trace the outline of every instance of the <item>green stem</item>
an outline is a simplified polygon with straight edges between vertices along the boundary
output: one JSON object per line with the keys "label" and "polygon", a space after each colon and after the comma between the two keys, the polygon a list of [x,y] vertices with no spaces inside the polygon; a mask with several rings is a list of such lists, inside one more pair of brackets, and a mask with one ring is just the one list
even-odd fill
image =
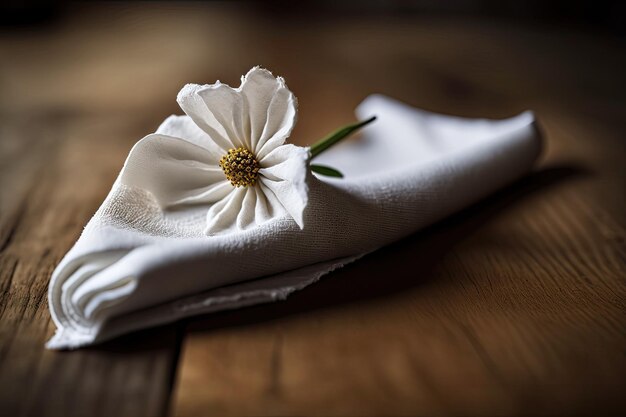
{"label": "green stem", "polygon": [[310,147],[311,159],[312,159],[357,130],[372,122],[376,120],[376,116],[372,116],[372,117],[364,121],[349,125],[345,126],[330,134],[326,137],[317,142]]}

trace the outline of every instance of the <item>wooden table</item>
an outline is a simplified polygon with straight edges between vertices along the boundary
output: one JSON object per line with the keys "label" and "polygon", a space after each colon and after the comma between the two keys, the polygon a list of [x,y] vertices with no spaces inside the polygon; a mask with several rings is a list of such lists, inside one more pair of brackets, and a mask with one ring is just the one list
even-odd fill
{"label": "wooden table", "polygon": [[[419,17],[308,18],[224,6],[112,5],[76,9],[49,27],[0,33],[0,415],[194,416],[247,415],[497,415],[626,413],[626,322],[624,242],[625,204],[626,56],[623,42],[583,31],[500,22]],[[381,92],[429,110],[472,117],[506,117],[525,109],[534,109],[547,135],[547,149],[535,172],[505,190],[451,218],[330,275],[284,302],[212,315],[133,334],[102,345],[73,352],[48,352],[42,347],[53,331],[45,295],[50,274],[105,196],[133,143],[152,130],[170,113],[180,113],[174,98],[183,83],[221,80],[237,86],[240,75],[259,63],[284,76],[300,101],[300,117],[292,141],[305,145],[337,126],[353,120],[352,110],[368,93]]]}

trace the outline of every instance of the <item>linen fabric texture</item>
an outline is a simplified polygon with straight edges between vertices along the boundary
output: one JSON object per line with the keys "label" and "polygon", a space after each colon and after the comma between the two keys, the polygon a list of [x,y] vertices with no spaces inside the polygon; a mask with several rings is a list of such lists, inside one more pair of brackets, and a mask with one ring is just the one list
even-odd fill
{"label": "linen fabric texture", "polygon": [[[303,214],[302,229],[288,213],[251,228],[210,236],[206,235],[206,206],[192,206],[166,212],[152,194],[140,188],[127,185],[120,176],[76,243],[53,272],[49,288],[49,306],[58,331],[46,345],[52,349],[75,348],[103,341],[136,330],[168,323],[185,317],[283,299],[293,292],[313,283],[325,274],[385,245],[389,244],[470,205],[528,173],[532,168],[542,149],[542,138],[531,111],[503,120],[469,119],[435,114],[416,109],[384,96],[374,94],[359,104],[356,113],[360,120],[376,114],[378,119],[357,137],[348,139],[316,158],[314,162],[339,169],[346,177],[337,179],[307,174],[308,202]],[[167,119],[156,133],[168,133],[189,116],[177,116]],[[359,291],[359,282],[354,282],[354,291]]]}

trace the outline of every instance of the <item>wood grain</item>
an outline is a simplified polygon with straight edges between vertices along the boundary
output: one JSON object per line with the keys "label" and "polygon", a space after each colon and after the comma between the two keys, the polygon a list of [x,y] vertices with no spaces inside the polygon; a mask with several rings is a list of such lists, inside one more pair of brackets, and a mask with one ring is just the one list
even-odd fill
{"label": "wood grain", "polygon": [[[66,18],[47,28],[0,33],[0,51],[11,58],[0,63],[0,415],[177,415],[576,415],[625,414],[626,360],[626,299],[624,225],[626,98],[624,45],[613,39],[577,31],[482,21],[405,17],[319,18],[274,14],[227,5],[103,4],[73,9]],[[353,120],[353,109],[368,93],[382,92],[428,110],[474,117],[505,117],[528,108],[535,110],[549,139],[541,164],[532,175],[454,217],[369,256],[281,303],[221,313],[130,335],[101,346],[74,352],[48,352],[42,346],[53,330],[45,297],[50,274],[108,191],[132,144],[178,110],[174,97],[183,83],[220,80],[236,85],[240,74],[259,63],[284,76],[299,99],[299,121],[292,138],[295,143],[309,144],[337,126]]]}
{"label": "wood grain", "polygon": [[[624,364],[624,319],[623,256],[614,242],[616,226],[599,221],[591,211],[583,217],[578,210],[587,210],[577,197],[553,194],[559,183],[579,174],[568,168],[554,168],[537,173],[503,193],[439,225],[370,256],[279,304],[210,317],[191,323],[184,343],[176,406],[176,415],[197,415],[208,411],[220,415],[554,415],[589,415],[623,408]],[[612,232],[604,237],[601,230]]]}
{"label": "wood grain", "polygon": [[[101,140],[116,131],[113,120],[107,123],[106,131],[92,125],[89,129],[90,139],[84,140],[82,124],[73,120],[68,127],[62,119],[48,120],[37,117],[35,130],[23,125],[18,132],[36,135],[36,139],[15,135],[24,141],[25,148],[12,158],[18,172],[12,172],[8,178],[25,181],[23,190],[14,183],[9,196],[2,190],[3,202],[12,202],[12,207],[3,207],[3,248],[0,260],[0,370],[0,400],[3,415],[161,415],[166,406],[180,341],[175,329],[171,327],[131,337],[127,340],[73,353],[50,352],[43,349],[43,344],[52,334],[53,326],[49,316],[46,293],[48,280],[54,267],[69,248],[106,193],[103,183],[113,181],[119,156],[129,148],[119,140]],[[51,131],[64,136],[50,138]],[[87,157],[93,153],[99,157]],[[23,154],[24,160],[17,160]]]}

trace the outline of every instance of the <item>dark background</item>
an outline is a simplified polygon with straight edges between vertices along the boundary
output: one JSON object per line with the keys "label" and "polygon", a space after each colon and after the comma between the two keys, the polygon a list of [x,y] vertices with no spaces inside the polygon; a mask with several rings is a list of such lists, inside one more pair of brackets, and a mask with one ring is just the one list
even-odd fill
{"label": "dark background", "polygon": [[[626,4],[620,0],[582,1],[573,1],[557,0],[553,1],[535,0],[502,1],[496,0],[451,0],[447,1],[427,0],[360,0],[356,1],[340,0],[305,1],[272,0],[241,2],[261,13],[304,13],[311,18],[327,14],[348,16],[368,14],[380,15],[419,14],[474,17],[479,16],[541,24],[552,24],[578,27],[582,29],[601,31],[623,36],[626,30]],[[61,18],[65,12],[73,7],[73,2],[45,0],[4,0],[0,6],[0,24],[6,27],[50,23]],[[142,2],[148,4],[152,2]]]}

